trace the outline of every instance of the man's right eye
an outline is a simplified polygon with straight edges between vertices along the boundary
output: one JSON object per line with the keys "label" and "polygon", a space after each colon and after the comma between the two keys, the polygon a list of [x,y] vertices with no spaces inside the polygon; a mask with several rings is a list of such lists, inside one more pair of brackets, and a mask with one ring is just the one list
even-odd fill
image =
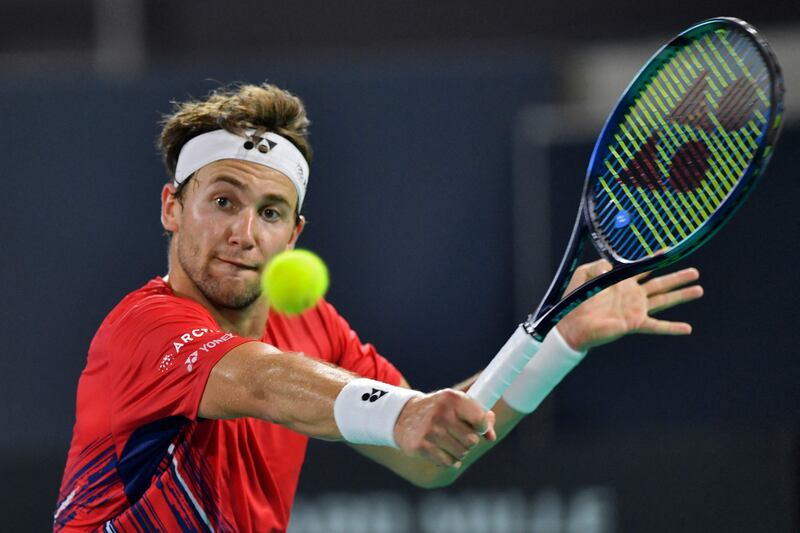
{"label": "man's right eye", "polygon": [[227,198],[223,197],[218,197],[214,200],[218,206],[219,207],[224,208],[229,206],[230,202]]}

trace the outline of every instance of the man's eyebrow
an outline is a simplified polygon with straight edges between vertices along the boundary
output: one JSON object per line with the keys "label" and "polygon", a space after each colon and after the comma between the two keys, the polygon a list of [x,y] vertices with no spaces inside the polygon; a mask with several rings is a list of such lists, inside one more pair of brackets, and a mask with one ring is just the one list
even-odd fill
{"label": "man's eyebrow", "polygon": [[210,184],[214,184],[218,182],[225,182],[230,184],[240,189],[244,189],[244,185],[238,180],[232,177],[225,175],[218,175],[211,180]]}
{"label": "man's eyebrow", "polygon": [[281,203],[287,205],[285,206],[290,206],[290,203],[288,199],[282,195],[276,194],[268,194],[261,197],[266,203],[271,204]]}

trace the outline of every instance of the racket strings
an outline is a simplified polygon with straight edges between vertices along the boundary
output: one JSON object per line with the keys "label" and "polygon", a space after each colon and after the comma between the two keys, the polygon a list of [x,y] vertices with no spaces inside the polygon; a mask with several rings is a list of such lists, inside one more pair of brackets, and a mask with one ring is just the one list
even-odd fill
{"label": "racket strings", "polygon": [[706,74],[704,70],[692,83],[686,92],[685,96],[673,110],[669,114],[668,119],[674,122],[686,124],[699,124],[705,121],[708,122],[707,117],[708,110],[707,101],[704,96],[707,87]]}
{"label": "racket strings", "polygon": [[684,144],[676,151],[671,160],[671,170],[670,177],[675,179],[671,185],[681,193],[689,193],[700,188],[707,172],[711,165],[710,158],[711,152],[702,141],[694,140]]}
{"label": "racket strings", "polygon": [[727,88],[720,101],[717,112],[721,125],[727,130],[731,131],[743,128],[746,124],[748,119],[752,114],[756,107],[757,102],[756,87],[752,81],[746,78],[739,78],[731,86]]}
{"label": "racket strings", "polygon": [[596,183],[590,208],[601,234],[609,245],[623,258],[635,260],[679,244],[701,226],[723,202],[750,164],[763,134],[769,109],[768,76],[753,77],[752,72],[765,72],[763,60],[749,40],[733,32],[725,31],[703,36],[673,53],[644,84],[614,133]]}

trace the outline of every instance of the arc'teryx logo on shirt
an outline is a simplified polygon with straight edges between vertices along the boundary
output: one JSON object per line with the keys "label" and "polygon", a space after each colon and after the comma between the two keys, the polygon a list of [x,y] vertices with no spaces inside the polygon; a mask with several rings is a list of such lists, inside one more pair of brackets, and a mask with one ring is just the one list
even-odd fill
{"label": "arc'teryx logo on shirt", "polygon": [[180,351],[186,344],[198,339],[206,334],[210,332],[217,332],[220,330],[211,330],[207,328],[196,328],[187,333],[182,334],[179,338],[179,341],[173,341],[174,348],[177,353],[181,352]]}
{"label": "arc'teryx logo on shirt", "polygon": [[[233,333],[226,333],[220,337],[209,341],[195,350],[186,357],[184,363],[188,372],[192,372],[201,354],[206,353],[211,349],[233,338]],[[195,339],[202,336],[212,330],[204,328],[193,330],[189,333],[183,335],[179,338],[186,342],[190,342]],[[185,344],[178,342],[174,342],[176,349],[176,353],[180,351],[179,344],[182,348]],[[162,374],[166,368],[162,370]]]}
{"label": "arc'teryx logo on shirt", "polygon": [[372,388],[372,393],[364,393],[361,397],[362,401],[368,401],[372,403],[376,402],[379,399],[388,393],[388,391],[383,390],[375,388]]}

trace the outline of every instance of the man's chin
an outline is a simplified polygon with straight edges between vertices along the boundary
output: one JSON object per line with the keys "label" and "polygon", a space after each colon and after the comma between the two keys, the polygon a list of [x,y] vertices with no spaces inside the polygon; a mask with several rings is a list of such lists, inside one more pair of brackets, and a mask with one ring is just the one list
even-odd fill
{"label": "man's chin", "polygon": [[207,297],[215,307],[233,310],[243,310],[249,308],[257,302],[260,296],[260,292],[256,294],[244,294],[226,295]]}
{"label": "man's chin", "polygon": [[243,310],[255,304],[259,299],[261,295],[261,290],[259,285],[247,284],[242,282],[242,280],[215,280],[211,283],[205,283],[198,286],[204,295],[215,307],[233,310]]}

